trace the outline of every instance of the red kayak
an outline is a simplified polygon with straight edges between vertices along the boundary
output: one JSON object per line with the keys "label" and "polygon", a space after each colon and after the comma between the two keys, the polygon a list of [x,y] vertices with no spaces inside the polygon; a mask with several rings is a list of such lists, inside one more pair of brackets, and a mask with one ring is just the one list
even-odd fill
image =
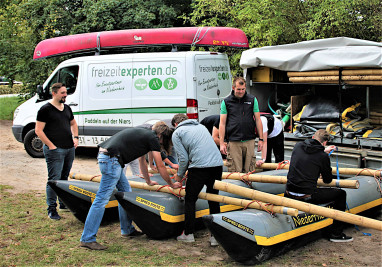
{"label": "red kayak", "polygon": [[185,27],[181,28],[166,28],[144,29],[135,29],[87,33],[58,37],[45,40],[40,42],[35,49],[33,59],[38,59],[56,56],[80,53],[95,51],[95,52],[104,51],[117,48],[129,47],[133,48],[138,47],[165,45],[194,46],[220,46],[242,48],[248,48],[248,41],[245,33],[241,30],[236,28],[222,27]]}

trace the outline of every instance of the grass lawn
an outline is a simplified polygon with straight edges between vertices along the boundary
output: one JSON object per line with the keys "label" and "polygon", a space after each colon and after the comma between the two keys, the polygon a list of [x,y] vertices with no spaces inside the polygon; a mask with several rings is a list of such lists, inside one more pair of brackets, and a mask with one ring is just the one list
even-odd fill
{"label": "grass lawn", "polygon": [[[105,266],[109,265],[116,266],[233,266],[229,262],[215,261],[204,261],[203,255],[188,254],[184,252],[194,244],[185,243],[179,244],[173,240],[150,240],[144,236],[134,239],[124,239],[120,237],[120,229],[119,222],[112,223],[101,227],[96,240],[110,248],[104,251],[92,251],[79,247],[79,241],[84,225],[69,212],[60,212],[61,220],[57,221],[48,219],[46,211],[45,194],[33,192],[26,194],[12,194],[8,192],[9,186],[0,185],[0,266]],[[180,256],[179,251],[183,251]]]}
{"label": "grass lawn", "polygon": [[25,101],[25,100],[18,98],[20,97],[15,96],[13,97],[4,97],[0,98],[0,120],[12,120],[13,118],[13,114],[16,108]]}

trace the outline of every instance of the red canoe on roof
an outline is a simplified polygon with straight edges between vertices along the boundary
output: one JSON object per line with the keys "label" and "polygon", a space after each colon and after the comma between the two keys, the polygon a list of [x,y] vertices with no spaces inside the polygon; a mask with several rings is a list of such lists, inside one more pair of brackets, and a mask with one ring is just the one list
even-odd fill
{"label": "red canoe on roof", "polygon": [[88,52],[93,51],[101,51],[116,48],[153,46],[164,45],[197,46],[221,46],[241,48],[248,48],[248,41],[245,33],[241,30],[236,28],[222,27],[184,27],[182,28],[167,28],[145,29],[136,29],[100,32],[88,33],[65,36],[48,39],[40,42],[36,47],[34,53],[34,59],[38,59],[56,56]]}

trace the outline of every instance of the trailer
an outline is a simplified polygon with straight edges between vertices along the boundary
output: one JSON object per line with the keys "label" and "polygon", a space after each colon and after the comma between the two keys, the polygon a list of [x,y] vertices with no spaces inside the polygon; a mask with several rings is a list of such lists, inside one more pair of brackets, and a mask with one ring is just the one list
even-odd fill
{"label": "trailer", "polygon": [[259,104],[260,111],[279,115],[285,123],[284,133],[285,139],[285,158],[289,159],[295,143],[308,138],[318,129],[327,129],[333,137],[329,143],[337,146],[339,150],[331,155],[333,166],[338,163],[340,167],[352,167],[378,169],[382,169],[382,43],[343,37],[307,41],[291,44],[250,49],[243,52],[241,57],[240,64],[244,71],[248,91],[257,97]]}

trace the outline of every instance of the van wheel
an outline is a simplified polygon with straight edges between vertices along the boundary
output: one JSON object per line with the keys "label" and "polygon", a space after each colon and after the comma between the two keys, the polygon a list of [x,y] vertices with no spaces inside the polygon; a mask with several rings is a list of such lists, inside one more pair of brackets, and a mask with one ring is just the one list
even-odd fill
{"label": "van wheel", "polygon": [[35,130],[33,129],[32,129],[25,135],[24,142],[24,147],[27,153],[31,156],[35,158],[42,158],[44,157],[43,150],[43,144],[40,138],[35,134]]}

